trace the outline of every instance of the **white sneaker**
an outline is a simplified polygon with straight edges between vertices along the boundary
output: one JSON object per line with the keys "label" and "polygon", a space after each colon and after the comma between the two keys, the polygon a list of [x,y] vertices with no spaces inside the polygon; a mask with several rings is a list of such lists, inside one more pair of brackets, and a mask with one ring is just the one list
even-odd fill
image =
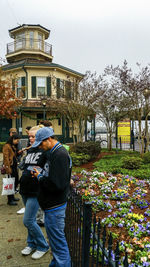
{"label": "white sneaker", "polygon": [[45,256],[43,255],[47,253],[49,249],[46,251],[40,251],[36,250],[32,255],[31,258],[34,259],[39,259],[43,256]]}
{"label": "white sneaker", "polygon": [[27,246],[28,247],[26,247],[21,251],[22,255],[30,255],[31,253],[31,252],[35,251],[35,249]]}
{"label": "white sneaker", "polygon": [[17,211],[17,214],[24,214],[25,210],[25,208],[21,208],[21,209]]}

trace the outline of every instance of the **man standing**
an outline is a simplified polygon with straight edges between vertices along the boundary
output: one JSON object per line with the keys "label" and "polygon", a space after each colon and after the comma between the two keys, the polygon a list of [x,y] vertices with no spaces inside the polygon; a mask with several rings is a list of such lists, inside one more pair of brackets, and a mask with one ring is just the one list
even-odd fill
{"label": "man standing", "polygon": [[49,266],[50,267],[70,267],[71,263],[69,251],[64,231],[65,225],[65,213],[69,191],[70,186],[71,168],[71,160],[69,155],[65,148],[56,140],[54,136],[54,132],[52,128],[44,127],[39,130],[36,134],[36,138],[35,143],[31,146],[34,147],[41,146],[39,147],[46,151],[46,162],[43,169],[43,173],[39,173],[36,169],[35,171],[33,179],[37,178],[39,180],[40,190],[38,199],[41,207],[45,213],[45,226],[52,252],[53,258]]}

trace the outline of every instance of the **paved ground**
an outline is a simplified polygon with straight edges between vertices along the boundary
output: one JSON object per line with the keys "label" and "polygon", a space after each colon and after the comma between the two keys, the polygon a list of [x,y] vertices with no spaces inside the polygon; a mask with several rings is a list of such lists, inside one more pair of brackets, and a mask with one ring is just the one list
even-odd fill
{"label": "paved ground", "polygon": [[[49,251],[46,255],[45,255],[39,260],[32,260],[31,256],[23,256],[21,255],[21,251],[26,245],[26,243],[27,231],[23,224],[22,219],[23,221],[23,215],[18,215],[16,214],[17,210],[18,210],[23,207],[21,196],[18,194],[15,195],[20,198],[20,201],[18,202],[18,206],[8,206],[7,203],[7,197],[5,196],[1,196],[2,180],[3,175],[0,175],[0,266],[3,267],[30,267],[34,266],[39,267],[48,267],[50,262],[51,255]],[[2,154],[0,152],[0,166],[1,164],[2,158]],[[41,228],[44,233],[45,237],[46,237],[45,229],[43,227]]]}

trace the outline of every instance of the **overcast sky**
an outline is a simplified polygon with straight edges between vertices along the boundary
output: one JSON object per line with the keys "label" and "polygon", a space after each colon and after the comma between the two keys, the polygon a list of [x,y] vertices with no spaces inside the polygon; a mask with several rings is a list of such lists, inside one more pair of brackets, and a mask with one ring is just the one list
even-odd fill
{"label": "overcast sky", "polygon": [[39,24],[51,30],[50,36],[47,42],[53,45],[53,62],[63,65],[84,74],[86,70],[97,71],[100,75],[106,66],[112,64],[113,66],[122,65],[125,58],[128,62],[130,67],[136,72],[136,62],[140,63],[144,66],[150,63],[150,0],[73,0],[0,0],[0,57],[5,58],[6,50],[6,44],[13,41],[8,34],[8,30],[23,24]]}

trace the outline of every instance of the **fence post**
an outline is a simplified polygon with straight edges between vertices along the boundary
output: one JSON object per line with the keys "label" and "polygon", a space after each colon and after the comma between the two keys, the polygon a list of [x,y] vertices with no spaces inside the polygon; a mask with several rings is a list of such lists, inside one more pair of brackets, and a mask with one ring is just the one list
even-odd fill
{"label": "fence post", "polygon": [[111,258],[112,247],[113,238],[112,240],[112,234],[111,231],[109,236],[108,243],[108,262],[109,264],[112,257]]}
{"label": "fence post", "polygon": [[126,253],[125,251],[125,258],[123,263],[124,265],[122,266],[127,267],[129,266],[128,261],[127,251]]}
{"label": "fence post", "polygon": [[89,263],[90,247],[90,242],[91,228],[92,212],[92,205],[88,203],[83,203],[83,224],[82,241],[82,267],[89,267]]}
{"label": "fence post", "polygon": [[120,258],[119,251],[119,243],[118,241],[116,246],[115,253],[115,267],[119,267],[119,256]]}

